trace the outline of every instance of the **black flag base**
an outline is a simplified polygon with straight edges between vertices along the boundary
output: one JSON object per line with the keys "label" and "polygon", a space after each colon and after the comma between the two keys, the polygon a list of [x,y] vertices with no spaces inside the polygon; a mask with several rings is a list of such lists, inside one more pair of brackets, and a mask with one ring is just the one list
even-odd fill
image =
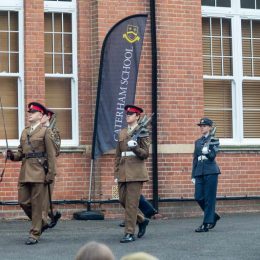
{"label": "black flag base", "polygon": [[73,215],[74,219],[79,220],[104,220],[104,214],[102,212],[98,211],[90,211],[86,210],[86,211],[75,212]]}
{"label": "black flag base", "polygon": [[90,202],[88,202],[87,205],[87,210],[78,212],[76,212],[73,214],[73,218],[77,220],[104,220],[104,213],[100,211],[92,211],[90,206]]}

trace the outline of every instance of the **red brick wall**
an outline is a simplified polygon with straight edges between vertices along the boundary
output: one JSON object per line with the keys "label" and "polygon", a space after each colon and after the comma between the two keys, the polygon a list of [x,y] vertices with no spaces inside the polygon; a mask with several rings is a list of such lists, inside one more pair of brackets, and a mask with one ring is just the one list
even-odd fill
{"label": "red brick wall", "polygon": [[96,66],[93,67],[93,59],[92,55],[93,51],[93,47],[95,49],[95,44],[93,38],[93,29],[92,31],[93,22],[92,20],[95,20],[95,14],[93,19],[92,18],[93,13],[95,13],[94,8],[90,2],[96,2],[94,1],[78,1],[77,7],[78,11],[77,15],[78,17],[78,58],[78,75],[79,83],[78,81],[79,93],[78,97],[79,99],[79,115],[80,137],[80,144],[83,145],[90,144],[92,139],[93,112],[95,108],[93,105],[94,104],[92,92],[93,86],[93,78],[92,74],[96,71]]}
{"label": "red brick wall", "polygon": [[35,0],[33,1],[24,1],[24,58],[25,80],[25,104],[34,101],[45,103],[45,81],[44,54],[44,5],[42,0]]}
{"label": "red brick wall", "polygon": [[[163,200],[171,198],[193,198],[194,187],[190,180],[193,142],[199,135],[199,131],[196,125],[204,110],[203,103],[203,90],[201,16],[201,1],[174,1],[160,1],[156,3],[157,23],[158,69],[158,143],[160,147],[158,158],[159,197]],[[90,168],[90,148],[92,137],[100,51],[105,35],[114,24],[127,16],[139,13],[149,13],[149,1],[133,0],[105,0],[97,1],[77,0],[78,37],[78,69],[80,148],[66,148],[58,159],[58,172],[53,200],[63,201],[88,199]],[[36,99],[44,101],[44,66],[43,3],[39,0],[31,2],[25,0],[25,68],[26,102]],[[222,173],[219,179],[218,196],[260,196],[259,152],[220,152],[218,160]],[[144,108],[146,112],[151,113],[151,67],[150,16],[148,19],[139,71],[136,99],[136,103]],[[92,189],[92,199],[101,200],[108,200],[112,198],[113,174],[113,154],[109,153],[97,160],[94,165]],[[17,201],[16,185],[20,163],[8,164],[5,177],[0,190],[0,201]],[[160,212],[166,216],[192,216],[200,214],[198,206],[193,202],[160,202]],[[260,203],[256,200],[218,201],[218,211],[225,212],[260,211]],[[92,207],[104,210],[106,217],[122,217],[122,210],[118,204],[96,204]],[[17,206],[1,206],[1,212],[0,217],[24,216]],[[57,206],[64,212],[63,216],[70,216],[75,211],[86,206],[76,204]],[[148,198],[152,198],[152,180],[144,185],[144,193]],[[151,179],[151,157],[147,163]],[[168,151],[167,145],[173,145]],[[189,151],[183,152],[183,147]]]}
{"label": "red brick wall", "polygon": [[189,131],[194,124],[203,113],[202,63],[202,42],[200,1],[162,1],[157,7],[157,21],[158,43],[158,87],[159,93],[158,110],[159,142],[162,144],[180,144],[191,143],[194,139],[196,135],[193,130]]}

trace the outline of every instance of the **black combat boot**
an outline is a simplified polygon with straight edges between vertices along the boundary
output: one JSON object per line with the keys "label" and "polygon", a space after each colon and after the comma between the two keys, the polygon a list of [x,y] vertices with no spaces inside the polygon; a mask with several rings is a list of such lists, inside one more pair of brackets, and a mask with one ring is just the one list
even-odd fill
{"label": "black combat boot", "polygon": [[147,225],[149,224],[149,219],[145,219],[143,222],[138,224],[139,226],[139,231],[137,236],[139,237],[137,238],[140,238],[145,234]]}
{"label": "black combat boot", "polygon": [[195,232],[208,232],[209,228],[208,230],[208,224],[204,224],[200,225],[196,230],[195,228]]}

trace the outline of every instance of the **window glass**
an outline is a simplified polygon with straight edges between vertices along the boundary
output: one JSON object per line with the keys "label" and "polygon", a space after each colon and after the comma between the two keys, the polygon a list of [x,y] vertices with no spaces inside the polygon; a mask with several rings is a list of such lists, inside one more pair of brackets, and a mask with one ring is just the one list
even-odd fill
{"label": "window glass", "polygon": [[[73,113],[76,114],[72,109],[72,93],[74,85],[72,84],[73,78],[73,61],[72,34],[72,13],[63,13],[49,12],[45,14],[45,70],[46,76],[45,83],[46,105],[56,113],[57,117],[57,126],[60,132],[62,140],[71,140],[73,136],[72,132],[73,126]],[[55,75],[49,78],[48,74]]]}
{"label": "window glass", "polygon": [[246,76],[255,76],[259,77],[260,75],[260,21],[256,20],[243,20],[241,21],[242,31],[242,44],[243,66],[243,75]]}
{"label": "window glass", "polygon": [[202,6],[207,6],[222,7],[231,7],[231,0],[202,0],[201,2]]}
{"label": "window glass", "polygon": [[202,27],[203,33],[203,63],[204,75],[212,75],[225,76],[233,74],[232,65],[232,48],[231,25],[231,20],[222,18],[203,18],[202,23],[203,29]]}
{"label": "window glass", "polygon": [[45,13],[45,73],[53,73],[68,74],[72,73],[72,29],[71,22],[72,24],[71,14],[65,13]]}
{"label": "window glass", "polygon": [[255,0],[241,0],[241,8],[244,8],[255,9]]}
{"label": "window glass", "polygon": [[202,0],[202,4],[201,2],[202,6],[215,6],[215,0]]}
{"label": "window glass", "polygon": [[216,6],[219,7],[231,7],[231,0],[217,0],[216,2]]}
{"label": "window glass", "polygon": [[[8,139],[19,139],[18,109],[19,111],[18,98],[18,86],[19,60],[19,39],[18,16],[18,12],[12,11],[0,11],[0,91],[3,108],[4,117],[5,121],[5,125]],[[5,139],[5,132],[0,130],[0,139]],[[4,126],[3,117],[0,117],[0,126]]]}
{"label": "window glass", "polygon": [[240,3],[241,8],[252,9],[260,9],[260,0],[241,0]]}
{"label": "window glass", "polygon": [[256,9],[260,9],[260,0],[256,0]]}
{"label": "window glass", "polygon": [[[17,78],[9,77],[0,77],[0,87],[1,99],[3,107],[4,118],[5,120],[5,125],[8,139],[17,139],[18,137],[18,101],[17,96],[18,98]],[[0,139],[5,139],[5,135],[4,131],[0,131]],[[3,126],[3,118],[1,115],[0,120],[0,125]]]}
{"label": "window glass", "polygon": [[0,72],[9,73],[18,73],[19,71],[19,41],[18,36],[19,38],[18,23],[18,14],[17,12],[7,11],[0,11]]}
{"label": "window glass", "polygon": [[57,127],[59,128],[62,139],[72,139],[72,126],[71,128],[72,120],[72,116],[71,93],[71,79],[57,78],[46,78],[45,83],[46,87],[45,91],[46,95],[46,106],[51,109],[56,113],[57,117]]}
{"label": "window glass", "polygon": [[210,118],[216,123],[217,127],[218,137],[223,138],[232,138],[233,133],[232,132],[232,102],[231,81],[223,80],[204,80],[204,98],[205,112],[204,110],[205,116]]}
{"label": "window glass", "polygon": [[244,137],[247,138],[260,138],[260,82],[258,81],[244,81],[243,84],[243,103],[244,133]]}

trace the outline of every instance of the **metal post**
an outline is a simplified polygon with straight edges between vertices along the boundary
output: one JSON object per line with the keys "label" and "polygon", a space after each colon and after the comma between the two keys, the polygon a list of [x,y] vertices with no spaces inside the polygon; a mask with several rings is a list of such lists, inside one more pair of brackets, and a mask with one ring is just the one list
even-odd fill
{"label": "metal post", "polygon": [[157,144],[157,49],[156,28],[156,21],[155,4],[155,0],[150,0],[150,9],[151,31],[151,36],[152,58],[152,112],[154,113],[154,117],[152,123],[152,163],[153,185],[153,205],[157,211],[158,209],[158,162],[157,151],[158,153]]}

